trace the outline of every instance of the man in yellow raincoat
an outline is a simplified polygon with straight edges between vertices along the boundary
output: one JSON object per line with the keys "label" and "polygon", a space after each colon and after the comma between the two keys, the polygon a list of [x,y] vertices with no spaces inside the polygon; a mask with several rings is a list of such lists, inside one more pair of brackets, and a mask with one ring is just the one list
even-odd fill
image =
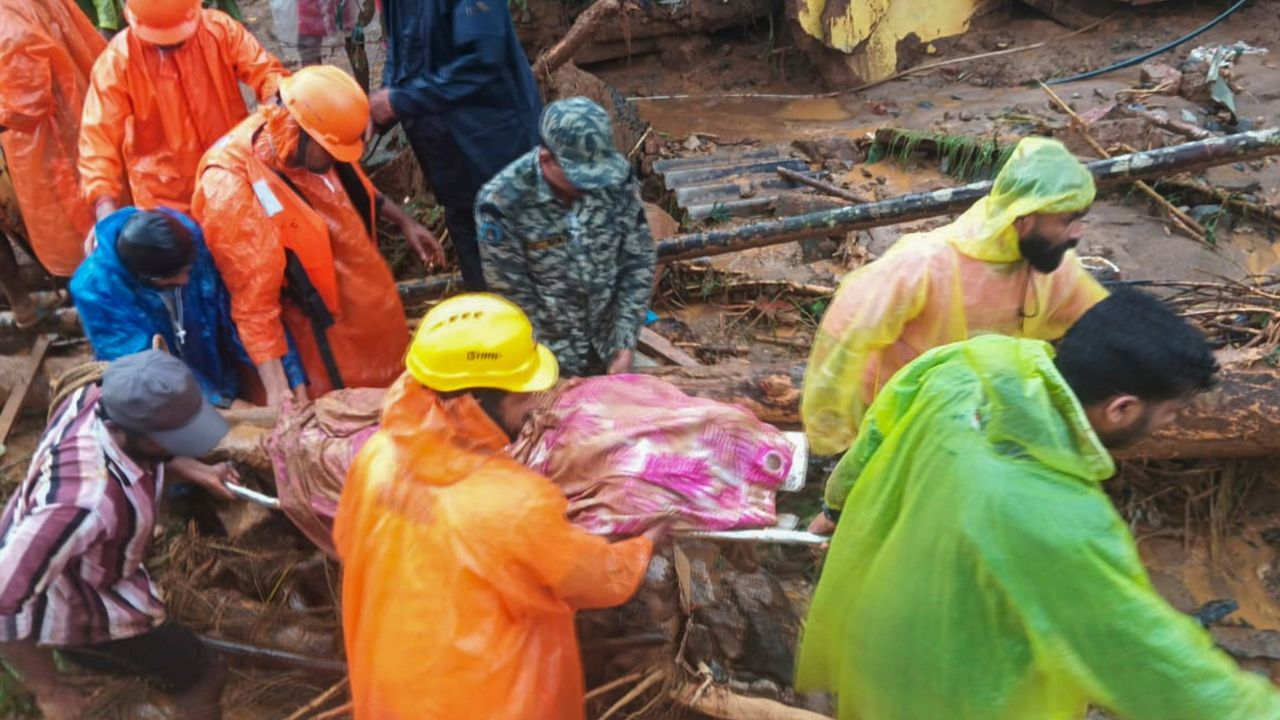
{"label": "man in yellow raincoat", "polygon": [[797,688],[835,690],[841,718],[864,720],[1081,720],[1092,702],[1124,720],[1273,720],[1280,717],[1280,694],[1265,680],[1242,672],[1192,619],[1174,610],[1157,594],[1141,564],[1133,537],[1099,484],[1115,472],[1109,449],[1131,444],[1174,418],[1191,397],[1211,384],[1217,367],[1203,336],[1152,297],[1128,290],[1100,302],[1064,336],[1056,359],[1047,342],[991,335],[931,350],[902,370],[885,386],[866,414],[860,435],[827,484],[826,503],[843,510],[805,626],[798,661]]}
{"label": "man in yellow raincoat", "polygon": [[988,332],[1047,340],[1058,339],[1075,320],[1107,293],[1082,267],[1073,251],[1084,230],[1080,221],[1096,196],[1092,175],[1057,141],[1030,137],[1021,141],[995,181],[992,191],[952,223],[932,231],[903,237],[882,258],[849,274],[842,282],[816,336],[803,385],[802,418],[814,453],[831,456],[844,451],[854,439],[863,413],[880,389],[897,370],[928,349]]}
{"label": "man in yellow raincoat", "polygon": [[578,720],[584,717],[583,679],[573,620],[575,609],[619,605],[634,593],[647,567],[657,532],[613,544],[573,527],[566,518],[567,500],[547,478],[523,467],[502,451],[511,439],[501,427],[504,414],[528,399],[526,394],[551,388],[559,374],[552,351],[534,341],[529,319],[515,304],[491,294],[466,294],[442,302],[424,316],[406,360],[408,371],[388,393],[380,429],[356,456],[341,497],[333,536],[343,564],[343,621],[355,716],[359,720]]}

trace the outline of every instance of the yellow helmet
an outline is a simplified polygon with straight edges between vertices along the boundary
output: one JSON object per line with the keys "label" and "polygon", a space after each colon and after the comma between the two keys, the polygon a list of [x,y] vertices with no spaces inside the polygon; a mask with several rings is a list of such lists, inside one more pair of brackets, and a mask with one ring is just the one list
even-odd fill
{"label": "yellow helmet", "polygon": [[558,381],[559,369],[553,352],[534,340],[532,326],[526,314],[514,303],[497,295],[486,293],[467,293],[447,299],[434,307],[423,317],[407,354],[406,365],[411,375],[421,384],[439,392],[451,392],[469,389],[492,388],[513,392],[535,392],[548,389]]}

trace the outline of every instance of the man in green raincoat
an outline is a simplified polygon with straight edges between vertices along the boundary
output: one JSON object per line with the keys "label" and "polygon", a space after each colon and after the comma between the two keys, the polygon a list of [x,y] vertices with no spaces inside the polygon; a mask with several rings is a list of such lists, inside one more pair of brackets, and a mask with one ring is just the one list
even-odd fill
{"label": "man in green raincoat", "polygon": [[834,690],[843,720],[1081,720],[1092,703],[1125,720],[1272,720],[1280,717],[1280,694],[1264,679],[1242,672],[1192,619],[1171,608],[1153,589],[1127,527],[1099,485],[1116,470],[1108,449],[1131,444],[1173,419],[1192,397],[1212,384],[1217,365],[1202,335],[1150,296],[1126,290],[1098,303],[1063,337],[1057,356],[1046,342],[991,335],[932,349],[903,369],[884,387],[864,418],[858,438],[827,483],[826,504],[842,512],[803,633],[796,688]]}

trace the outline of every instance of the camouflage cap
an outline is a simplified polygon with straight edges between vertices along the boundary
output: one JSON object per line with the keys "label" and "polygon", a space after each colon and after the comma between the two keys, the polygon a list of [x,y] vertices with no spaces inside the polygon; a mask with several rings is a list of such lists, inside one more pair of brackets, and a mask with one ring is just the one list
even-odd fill
{"label": "camouflage cap", "polygon": [[585,97],[573,97],[554,102],[546,107],[541,118],[540,132],[543,144],[551,151],[563,169],[568,180],[580,190],[592,190],[618,185],[629,177],[630,167],[626,158],[614,148],[611,124],[608,113],[596,103]]}

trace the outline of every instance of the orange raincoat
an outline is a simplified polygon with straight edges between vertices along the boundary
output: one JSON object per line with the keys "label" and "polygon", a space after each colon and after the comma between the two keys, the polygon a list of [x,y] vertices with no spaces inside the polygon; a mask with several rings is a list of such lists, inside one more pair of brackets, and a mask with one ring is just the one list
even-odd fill
{"label": "orange raincoat", "polygon": [[864,411],[893,374],[928,349],[990,333],[1045,340],[1057,340],[1089,308],[1108,294],[1083,267],[1074,251],[1068,252],[1059,268],[1050,274],[1035,272],[1020,254],[1015,219],[1026,215],[1085,211],[1096,193],[1091,174],[1059,142],[1040,138],[1023,139],[995,181],[991,194],[975,203],[953,223],[925,233],[903,236],[883,257],[849,274],[842,282],[815,337],[803,384],[802,418],[813,452],[830,456],[846,450],[854,440]]}
{"label": "orange raincoat", "polygon": [[165,50],[139,40],[129,28],[116,35],[93,68],[92,85],[84,104],[79,165],[85,199],[94,207],[102,199],[112,199],[120,206],[132,204],[144,209],[165,206],[184,211],[189,209],[197,165],[206,149],[249,114],[237,82],[247,84],[262,103],[275,96],[280,79],[288,73],[278,60],[267,53],[242,25],[219,11],[205,9],[198,31],[177,50]]}
{"label": "orange raincoat", "polygon": [[106,44],[73,0],[0,0],[0,129],[0,142],[12,176],[18,203],[25,218],[28,237],[40,263],[54,276],[70,277],[83,258],[84,238],[94,222],[91,210],[81,199],[76,165],[77,145],[82,103],[89,84],[90,70]]}
{"label": "orange raincoat", "polygon": [[343,617],[355,717],[361,720],[576,720],[584,717],[583,679],[573,620],[575,609],[608,607],[622,603],[635,592],[647,568],[653,545],[643,537],[612,544],[572,526],[565,517],[567,502],[555,484],[503,454],[508,439],[469,394],[446,400],[406,375],[390,391],[379,430],[357,455],[341,497],[333,538],[343,562]]}
{"label": "orange raincoat", "polygon": [[[329,307],[336,320],[326,335],[346,387],[387,387],[403,372],[403,356],[410,340],[396,283],[371,234],[377,197],[363,172],[351,165],[358,182],[356,190],[370,215],[363,217],[334,169],[322,176],[288,164],[296,154],[301,129],[282,106],[263,106],[210,150],[199,167],[192,213],[205,230],[208,246],[230,293],[232,316],[251,360],[256,364],[284,356],[288,350],[286,329],[294,340],[308,377],[312,397],[332,390],[309,319],[297,305],[280,299],[285,284],[286,242],[292,247],[305,233],[307,240],[329,245],[336,288]],[[275,217],[303,213],[318,224],[288,230]],[[322,274],[309,272],[319,287]],[[288,183],[301,192],[302,198],[288,189]],[[287,183],[274,184],[281,176]]]}

